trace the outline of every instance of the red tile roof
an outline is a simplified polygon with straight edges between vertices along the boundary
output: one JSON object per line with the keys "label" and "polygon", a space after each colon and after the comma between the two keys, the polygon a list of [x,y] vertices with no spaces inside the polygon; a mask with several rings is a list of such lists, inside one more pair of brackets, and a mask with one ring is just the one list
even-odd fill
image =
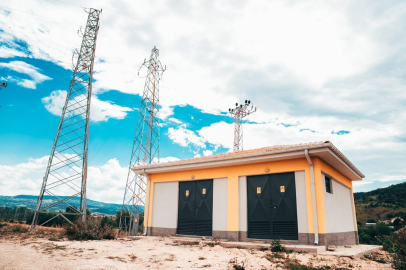
{"label": "red tile roof", "polygon": [[231,157],[236,156],[234,157],[240,156],[258,153],[270,152],[282,150],[287,150],[296,148],[300,148],[312,146],[320,146],[325,142],[311,142],[313,143],[308,143],[292,145],[288,145],[274,146],[255,149],[238,151],[236,152],[227,152],[227,153],[208,156],[199,157],[174,161],[162,163],[159,163],[163,165],[166,164],[170,164],[187,163],[192,161],[209,160],[214,160],[220,158]]}
{"label": "red tile roof", "polygon": [[307,149],[323,147],[327,147],[338,156],[354,171],[361,177],[365,177],[348,159],[344,154],[340,151],[329,141],[321,141],[319,142],[315,142],[292,145],[288,145],[274,146],[255,149],[239,151],[235,152],[231,152],[209,156],[199,157],[188,159],[174,161],[162,163],[158,163],[145,165],[136,166],[132,169],[140,169],[169,167],[173,166],[191,164],[195,164],[215,161],[220,160],[232,159],[233,157],[238,158],[250,157],[258,155],[263,155],[267,153],[271,154],[276,153],[291,152],[291,151]]}

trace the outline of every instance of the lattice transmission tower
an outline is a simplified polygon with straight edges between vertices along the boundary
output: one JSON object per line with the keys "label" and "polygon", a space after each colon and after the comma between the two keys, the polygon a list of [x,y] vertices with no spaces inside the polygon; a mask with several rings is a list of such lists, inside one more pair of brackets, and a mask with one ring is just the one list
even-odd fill
{"label": "lattice transmission tower", "polygon": [[245,100],[245,104],[240,104],[236,103],[236,107],[234,109],[230,108],[229,113],[233,116],[235,120],[234,137],[233,150],[234,152],[238,151],[243,150],[243,134],[242,119],[247,116],[254,112],[256,112],[256,107],[254,107],[253,103],[250,102],[250,100]]}
{"label": "lattice transmission tower", "polygon": [[[87,23],[83,34],[82,43],[80,49],[77,53],[77,63],[73,67],[73,75],[62,112],[43,181],[30,230],[35,228],[41,214],[55,214],[53,218],[60,216],[70,223],[70,220],[65,216],[72,215],[78,215],[85,219],[86,215],[86,191],[88,147],[90,107],[92,88],[92,80],[97,36],[99,28],[99,17],[102,10],[89,9]],[[72,205],[75,199],[79,198],[79,208]],[[44,221],[41,225],[51,220],[51,219]],[[49,195],[45,198],[44,199],[44,195]]]}
{"label": "lattice transmission tower", "polygon": [[166,69],[164,68],[159,60],[159,51],[155,46],[151,52],[150,60],[144,62],[138,72],[139,77],[142,66],[147,68],[147,74],[142,78],[146,78],[137,124],[134,142],[127,176],[127,180],[124,195],[122,208],[120,216],[118,236],[121,231],[125,231],[127,235],[137,235],[138,232],[139,216],[145,206],[146,186],[146,176],[134,173],[131,168],[135,166],[155,163],[159,162],[159,143],[160,139],[159,134],[159,82],[162,78],[163,73]]}

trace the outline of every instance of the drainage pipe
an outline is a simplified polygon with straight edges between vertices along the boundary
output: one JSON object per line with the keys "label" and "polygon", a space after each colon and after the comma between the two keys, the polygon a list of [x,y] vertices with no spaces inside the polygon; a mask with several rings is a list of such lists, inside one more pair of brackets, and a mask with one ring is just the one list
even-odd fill
{"label": "drainage pipe", "polygon": [[142,169],[142,174],[146,176],[147,180],[147,186],[146,197],[146,201],[144,211],[144,231],[143,235],[145,236],[147,235],[148,219],[149,200],[149,196],[151,181],[148,175],[145,171],[145,169]]}
{"label": "drainage pipe", "polygon": [[311,183],[312,195],[313,209],[314,229],[315,236],[315,240],[314,244],[317,245],[318,245],[319,240],[318,233],[317,212],[316,201],[315,186],[314,175],[314,171],[313,164],[310,157],[309,158],[308,149],[305,149],[305,155],[310,167]]}

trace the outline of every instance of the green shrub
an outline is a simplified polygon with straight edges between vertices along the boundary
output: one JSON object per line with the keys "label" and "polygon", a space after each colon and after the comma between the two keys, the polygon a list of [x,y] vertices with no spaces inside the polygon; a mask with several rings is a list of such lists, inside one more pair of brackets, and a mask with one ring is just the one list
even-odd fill
{"label": "green shrub", "polygon": [[285,248],[281,245],[280,240],[278,240],[276,239],[272,241],[271,246],[271,251],[274,252],[284,252],[285,250]]}
{"label": "green shrub", "polygon": [[374,223],[377,222],[373,219],[369,219],[368,218],[367,223]]}
{"label": "green shrub", "polygon": [[398,233],[394,233],[393,235],[380,237],[379,239],[383,245],[384,250],[388,251],[391,255],[392,259],[392,267],[396,269],[406,269],[406,228],[399,230]]}
{"label": "green shrub", "polygon": [[19,226],[17,226],[13,228],[12,231],[12,232],[25,233],[29,231],[27,230],[29,229],[25,228]]}
{"label": "green shrub", "polygon": [[101,223],[101,219],[92,217],[88,215],[83,223],[82,219],[77,219],[73,225],[69,225],[65,226],[65,230],[67,235],[69,239],[84,240],[92,240],[111,239],[115,239],[115,233],[113,228],[109,225]]}
{"label": "green shrub", "polygon": [[390,235],[392,231],[391,228],[390,228],[386,225],[382,223],[378,223],[376,227],[377,235],[379,236]]}

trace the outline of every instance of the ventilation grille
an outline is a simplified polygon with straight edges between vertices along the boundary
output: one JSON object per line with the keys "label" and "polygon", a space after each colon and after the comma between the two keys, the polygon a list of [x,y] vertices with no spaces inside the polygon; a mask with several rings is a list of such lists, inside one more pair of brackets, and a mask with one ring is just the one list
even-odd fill
{"label": "ventilation grille", "polygon": [[252,238],[269,239],[271,238],[270,231],[270,222],[264,221],[257,221],[253,222],[250,222],[249,225],[249,237]]}
{"label": "ventilation grille", "polygon": [[295,221],[283,221],[279,222],[273,222],[273,238],[277,239],[290,240],[298,240],[297,225]]}
{"label": "ventilation grille", "polygon": [[196,220],[195,223],[195,235],[204,236],[212,236],[212,221],[210,220]]}
{"label": "ventilation grille", "polygon": [[177,234],[188,235],[193,235],[194,233],[194,223],[193,221],[185,220],[180,220],[179,219],[178,224]]}

